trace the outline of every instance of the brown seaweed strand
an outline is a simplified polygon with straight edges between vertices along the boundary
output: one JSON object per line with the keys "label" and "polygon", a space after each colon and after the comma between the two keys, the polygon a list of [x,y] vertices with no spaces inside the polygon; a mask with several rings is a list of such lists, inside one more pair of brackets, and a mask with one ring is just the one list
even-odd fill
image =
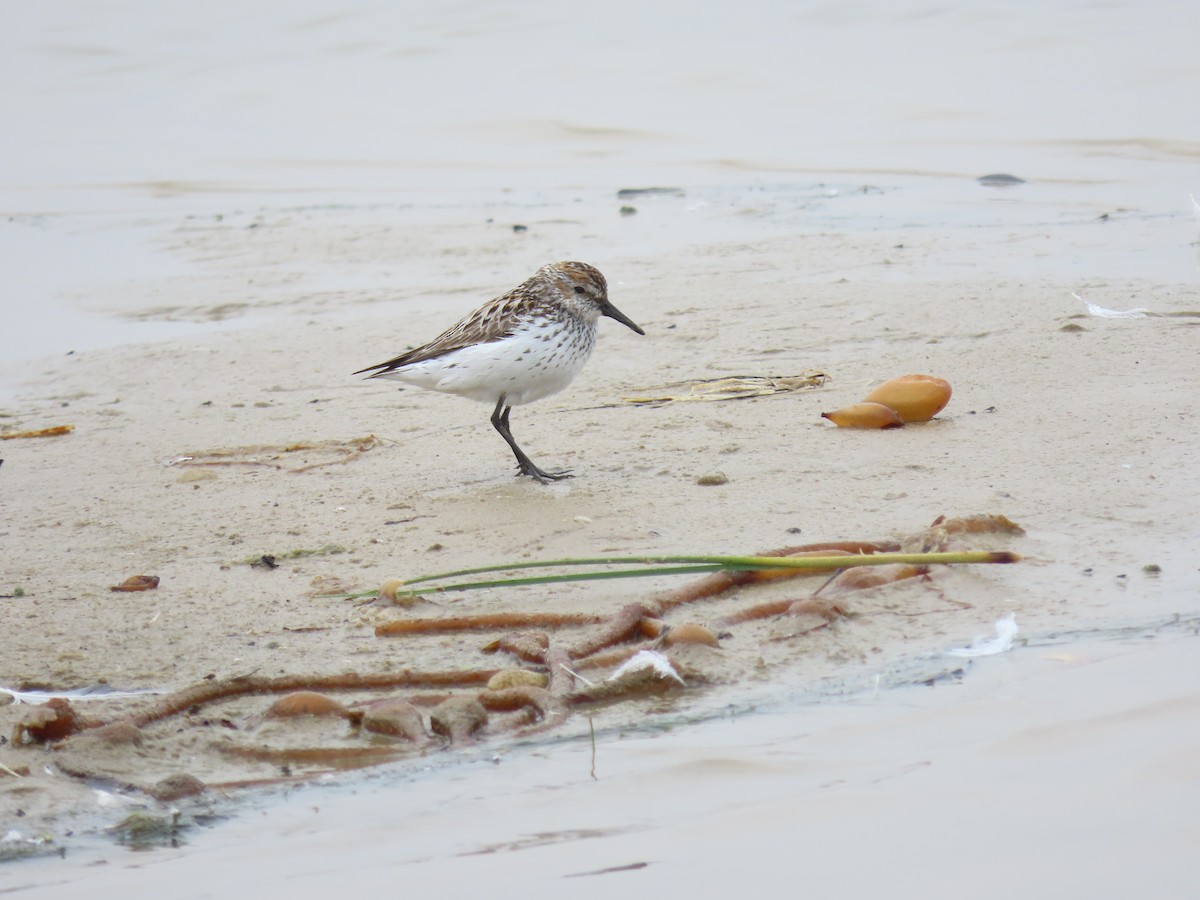
{"label": "brown seaweed strand", "polygon": [[235,696],[289,692],[297,690],[344,690],[407,687],[452,687],[485,684],[497,671],[492,669],[432,672],[405,670],[399,672],[366,674],[352,673],[319,676],[313,675],[282,676],[274,678],[247,676],[197,684],[162,697],[144,709],[118,720],[128,722],[139,728],[156,721],[168,718],[192,708]]}
{"label": "brown seaweed strand", "polygon": [[791,606],[795,602],[794,598],[771,601],[736,611],[715,621],[713,625],[720,628],[728,627],[750,621],[773,617],[784,614]]}
{"label": "brown seaweed strand", "polygon": [[[746,584],[764,580],[762,571],[732,571],[715,573],[704,577],[689,585],[661,596],[658,600],[664,613],[678,606],[700,600],[714,598],[727,591]],[[880,552],[893,552],[899,549],[899,544],[892,542],[869,542],[847,541],[816,543],[761,552],[754,555],[766,557],[779,557],[821,552],[842,552],[854,554],[868,554]],[[772,569],[767,578],[794,577],[804,574],[822,574],[821,570],[784,570],[778,574]]]}
{"label": "brown seaweed strand", "polygon": [[603,624],[607,620],[602,616],[587,614],[526,613],[499,613],[491,614],[437,618],[401,619],[382,623],[376,626],[375,636],[392,636],[450,631],[464,631],[500,628],[553,628]]}
{"label": "brown seaweed strand", "polygon": [[549,697],[544,718],[541,723],[529,729],[530,734],[554,728],[563,722],[568,716],[570,701],[575,689],[575,677],[572,670],[572,660],[566,649],[553,642],[545,653],[545,662],[549,675],[548,691]]}
{"label": "brown seaweed strand", "polygon": [[657,608],[653,609],[644,604],[634,603],[623,607],[596,632],[572,647],[569,651],[569,657],[573,661],[590,655],[621,642],[638,632],[643,618],[657,618],[660,614]]}

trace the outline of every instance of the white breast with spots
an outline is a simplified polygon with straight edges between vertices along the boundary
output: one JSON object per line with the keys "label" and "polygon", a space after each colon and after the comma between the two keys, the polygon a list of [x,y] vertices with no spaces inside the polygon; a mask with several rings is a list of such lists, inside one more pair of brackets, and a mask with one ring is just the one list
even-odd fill
{"label": "white breast with spots", "polygon": [[413,364],[384,377],[493,404],[504,394],[507,404],[515,406],[533,402],[563,390],[581,371],[594,348],[596,328],[574,319],[568,328],[557,322],[548,324],[537,322],[523,327],[510,336],[500,340],[468,346],[435,359]]}

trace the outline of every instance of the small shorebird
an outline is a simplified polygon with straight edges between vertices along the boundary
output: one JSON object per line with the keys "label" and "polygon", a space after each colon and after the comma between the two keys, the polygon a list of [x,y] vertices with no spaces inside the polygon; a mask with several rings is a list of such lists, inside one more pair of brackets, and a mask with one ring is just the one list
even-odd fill
{"label": "small shorebird", "polygon": [[509,427],[510,408],[544,398],[564,389],[578,375],[594,348],[599,317],[608,316],[642,335],[644,331],[609,302],[605,277],[595,267],[575,260],[546,264],[521,285],[484,304],[429,343],[353,374],[371,373],[368,378],[386,378],[494,404],[491,422],[516,457],[520,473],[544,483],[572,476],[569,471],[547,472],[535,465],[514,440]]}

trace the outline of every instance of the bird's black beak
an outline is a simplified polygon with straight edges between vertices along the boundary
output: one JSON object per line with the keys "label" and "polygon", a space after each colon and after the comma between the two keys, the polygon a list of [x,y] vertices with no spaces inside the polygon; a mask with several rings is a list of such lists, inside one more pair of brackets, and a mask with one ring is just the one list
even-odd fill
{"label": "bird's black beak", "polygon": [[609,302],[605,301],[601,311],[603,315],[614,319],[640,335],[646,334],[641,328]]}

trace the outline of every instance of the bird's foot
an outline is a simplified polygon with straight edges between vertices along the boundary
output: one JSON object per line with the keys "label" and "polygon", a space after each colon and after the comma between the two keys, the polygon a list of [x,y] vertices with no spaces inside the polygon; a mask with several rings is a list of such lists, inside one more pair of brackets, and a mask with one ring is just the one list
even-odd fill
{"label": "bird's foot", "polygon": [[568,470],[564,470],[552,472],[548,472],[531,463],[518,465],[519,475],[524,475],[533,478],[539,482],[545,484],[574,477],[572,473]]}

